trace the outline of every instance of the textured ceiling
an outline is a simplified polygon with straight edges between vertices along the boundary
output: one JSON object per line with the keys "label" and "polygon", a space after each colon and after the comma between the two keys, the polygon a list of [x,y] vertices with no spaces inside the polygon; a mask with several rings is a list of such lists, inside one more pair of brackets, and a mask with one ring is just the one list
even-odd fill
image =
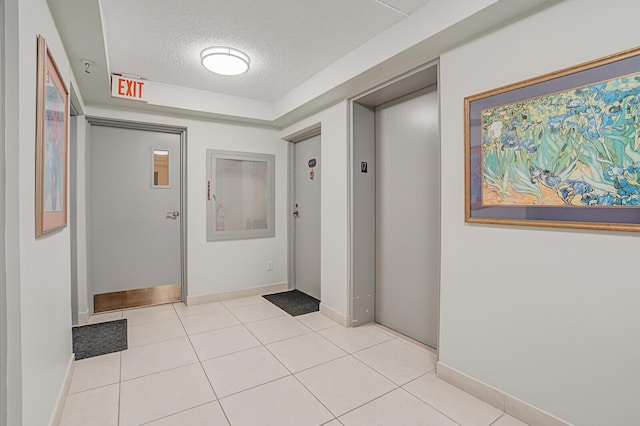
{"label": "textured ceiling", "polygon": [[[102,0],[103,21],[110,72],[133,74],[154,81],[265,101],[274,101],[361,44],[404,18],[430,0],[247,0]],[[204,48],[215,45],[234,47],[247,53],[251,59],[251,69],[245,74],[233,77],[221,76],[208,72],[201,66],[199,54]]]}

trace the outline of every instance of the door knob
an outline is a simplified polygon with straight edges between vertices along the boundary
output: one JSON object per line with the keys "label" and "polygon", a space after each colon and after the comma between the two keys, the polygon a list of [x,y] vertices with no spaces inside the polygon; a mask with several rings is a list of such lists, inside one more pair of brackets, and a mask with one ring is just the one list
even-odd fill
{"label": "door knob", "polygon": [[296,202],[295,209],[293,212],[294,217],[298,218],[299,216],[298,204]]}
{"label": "door knob", "polygon": [[167,216],[165,217],[175,219],[180,215],[180,212],[178,211],[174,211],[172,212],[167,212]]}

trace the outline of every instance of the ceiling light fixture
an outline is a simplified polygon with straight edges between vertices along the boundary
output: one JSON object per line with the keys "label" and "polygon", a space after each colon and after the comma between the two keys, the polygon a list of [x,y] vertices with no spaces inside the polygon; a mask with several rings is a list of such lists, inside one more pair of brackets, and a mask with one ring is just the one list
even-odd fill
{"label": "ceiling light fixture", "polygon": [[210,47],[202,51],[200,55],[202,64],[208,70],[217,74],[232,76],[242,74],[248,71],[250,62],[249,57],[244,53],[236,49],[225,47]]}

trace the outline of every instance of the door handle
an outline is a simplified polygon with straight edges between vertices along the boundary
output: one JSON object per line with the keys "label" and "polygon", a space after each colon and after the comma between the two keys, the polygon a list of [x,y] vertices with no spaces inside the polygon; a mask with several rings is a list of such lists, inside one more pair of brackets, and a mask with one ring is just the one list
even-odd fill
{"label": "door handle", "polygon": [[175,219],[180,215],[180,212],[178,211],[175,211],[171,212],[167,212],[166,218],[170,218]]}
{"label": "door handle", "polygon": [[294,217],[299,218],[299,214],[298,205],[296,202],[295,209],[293,212]]}

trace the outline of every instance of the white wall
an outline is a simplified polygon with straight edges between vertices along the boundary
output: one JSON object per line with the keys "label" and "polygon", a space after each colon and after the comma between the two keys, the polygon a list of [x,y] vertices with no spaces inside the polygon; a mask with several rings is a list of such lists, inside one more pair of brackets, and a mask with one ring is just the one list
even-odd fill
{"label": "white wall", "polygon": [[[87,114],[92,116],[187,127],[187,220],[188,231],[187,240],[188,296],[192,297],[246,289],[254,287],[287,282],[288,267],[287,262],[287,166],[288,162],[287,143],[280,139],[277,131],[264,128],[147,114],[116,110],[88,107]],[[206,242],[206,149],[214,149],[274,154],[276,158],[275,166],[276,212],[276,236],[272,238]],[[266,271],[267,260],[273,261],[273,271]]]}
{"label": "white wall", "polygon": [[5,0],[5,13],[3,25],[5,33],[5,126],[4,130],[5,144],[4,148],[5,152],[6,189],[5,196],[5,228],[6,284],[7,346],[7,424],[21,424],[22,414],[22,387],[20,321],[20,237],[18,227],[19,223],[18,150],[19,146],[18,139],[19,131],[18,122],[18,80],[19,76],[18,55],[18,0]]}
{"label": "white wall", "polygon": [[65,82],[70,80],[69,63],[45,1],[41,0],[6,1],[7,47],[7,59],[11,61],[11,69],[7,73],[6,163],[7,167],[6,221],[7,267],[7,297],[11,305],[8,310],[9,378],[9,424],[41,425],[49,424],[72,356],[71,339],[70,274],[70,243],[68,227],[35,241],[35,160],[36,38],[39,33],[45,36]]}
{"label": "white wall", "polygon": [[463,97],[539,75],[640,45],[637,0],[588,1],[566,0],[548,9],[464,45],[441,56],[442,196],[442,256],[440,358],[441,362],[572,423],[582,425],[629,425],[638,423],[637,405],[640,374],[640,340],[638,336],[640,288],[636,270],[639,234],[597,232],[464,224],[464,170]]}
{"label": "white wall", "polygon": [[348,286],[348,197],[347,190],[349,185],[348,176],[348,146],[347,142],[348,130],[347,122],[348,116],[346,101],[337,104],[296,124],[281,131],[280,136],[285,137],[321,122],[321,153],[320,157],[323,161],[321,193],[321,303],[343,315],[347,316]]}

